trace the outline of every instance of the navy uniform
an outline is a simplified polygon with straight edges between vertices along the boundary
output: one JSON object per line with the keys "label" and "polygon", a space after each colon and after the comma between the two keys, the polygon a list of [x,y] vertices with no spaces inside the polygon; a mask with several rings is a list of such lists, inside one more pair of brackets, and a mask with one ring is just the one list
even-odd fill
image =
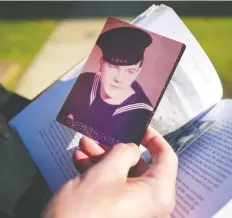
{"label": "navy uniform", "polygon": [[[153,115],[153,108],[150,101],[137,81],[134,81],[131,86],[135,93],[129,97],[120,104],[118,105],[111,105],[102,100],[100,93],[100,81],[101,73],[84,72],[86,73],[81,73],[59,114],[57,120],[63,124],[107,146],[112,146],[117,143],[122,142],[126,143],[133,142],[139,145],[149,122]],[[149,34],[136,28],[126,27],[121,27],[110,30],[100,35],[97,41],[97,45],[102,49],[103,55],[103,59],[111,64],[123,66],[132,65],[136,64],[143,59],[143,56],[145,48],[150,45],[152,40]],[[72,114],[72,119],[68,116]]]}

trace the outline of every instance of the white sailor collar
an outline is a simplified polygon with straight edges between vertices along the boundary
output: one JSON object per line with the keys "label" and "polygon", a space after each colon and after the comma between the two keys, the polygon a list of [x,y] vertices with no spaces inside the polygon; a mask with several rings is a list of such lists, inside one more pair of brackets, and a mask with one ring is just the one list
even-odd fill
{"label": "white sailor collar", "polygon": [[[135,104],[130,104],[117,108],[112,115],[113,116],[126,112],[139,109],[144,109],[152,112],[153,110],[153,109],[150,105],[143,103],[133,103]],[[96,98],[98,86],[100,80],[101,74],[98,72],[96,72],[94,78],[90,95],[90,107]]]}

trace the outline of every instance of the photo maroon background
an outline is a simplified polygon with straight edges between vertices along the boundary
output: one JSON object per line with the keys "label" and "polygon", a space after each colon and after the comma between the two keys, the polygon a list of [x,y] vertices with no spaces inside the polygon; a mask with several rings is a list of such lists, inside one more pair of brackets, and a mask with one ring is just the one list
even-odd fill
{"label": "photo maroon background", "polygon": [[[179,42],[175,41],[151,32],[144,30],[149,33],[153,40],[152,44],[146,48],[144,56],[144,61],[142,66],[142,70],[140,74],[137,79],[153,105],[155,106],[158,100],[166,82],[173,68],[182,48],[183,44]],[[99,72],[100,63],[100,59],[102,55],[101,49],[96,45],[95,45],[86,63],[82,72]],[[135,27],[135,26],[114,18],[108,18],[108,19],[101,33],[113,28],[127,26],[131,27]]]}

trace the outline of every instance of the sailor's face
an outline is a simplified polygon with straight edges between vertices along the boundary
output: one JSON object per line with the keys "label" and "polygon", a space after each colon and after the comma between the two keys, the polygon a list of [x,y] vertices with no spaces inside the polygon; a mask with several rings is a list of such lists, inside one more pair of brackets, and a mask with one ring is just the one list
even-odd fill
{"label": "sailor's face", "polygon": [[101,60],[101,65],[100,69],[101,73],[101,85],[105,95],[110,98],[117,97],[124,94],[125,93],[130,89],[133,82],[135,81],[141,70],[141,66],[140,61],[137,65],[123,66],[113,65],[103,60]]}

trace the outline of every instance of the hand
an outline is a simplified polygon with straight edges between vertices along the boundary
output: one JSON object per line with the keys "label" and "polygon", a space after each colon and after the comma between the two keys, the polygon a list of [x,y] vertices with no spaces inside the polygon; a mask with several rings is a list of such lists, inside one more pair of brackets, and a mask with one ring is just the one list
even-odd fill
{"label": "hand", "polygon": [[[140,170],[140,177],[128,178],[128,173],[131,167],[135,166],[140,161],[140,152],[138,147],[133,144],[120,144],[116,145],[96,164],[91,167],[82,177],[73,179],[63,186],[53,197],[45,210],[44,218],[123,218],[165,218],[169,217],[174,207],[175,193],[175,186],[177,170],[177,157],[168,143],[164,140],[162,136],[149,127],[141,143],[149,150],[153,158],[152,163],[149,167],[143,161],[143,166]],[[93,149],[100,147],[85,136],[82,140],[82,149],[86,152],[78,151],[75,155],[77,161],[83,165],[84,161],[87,167],[92,166],[92,161],[88,157],[89,151],[92,155]]]}

